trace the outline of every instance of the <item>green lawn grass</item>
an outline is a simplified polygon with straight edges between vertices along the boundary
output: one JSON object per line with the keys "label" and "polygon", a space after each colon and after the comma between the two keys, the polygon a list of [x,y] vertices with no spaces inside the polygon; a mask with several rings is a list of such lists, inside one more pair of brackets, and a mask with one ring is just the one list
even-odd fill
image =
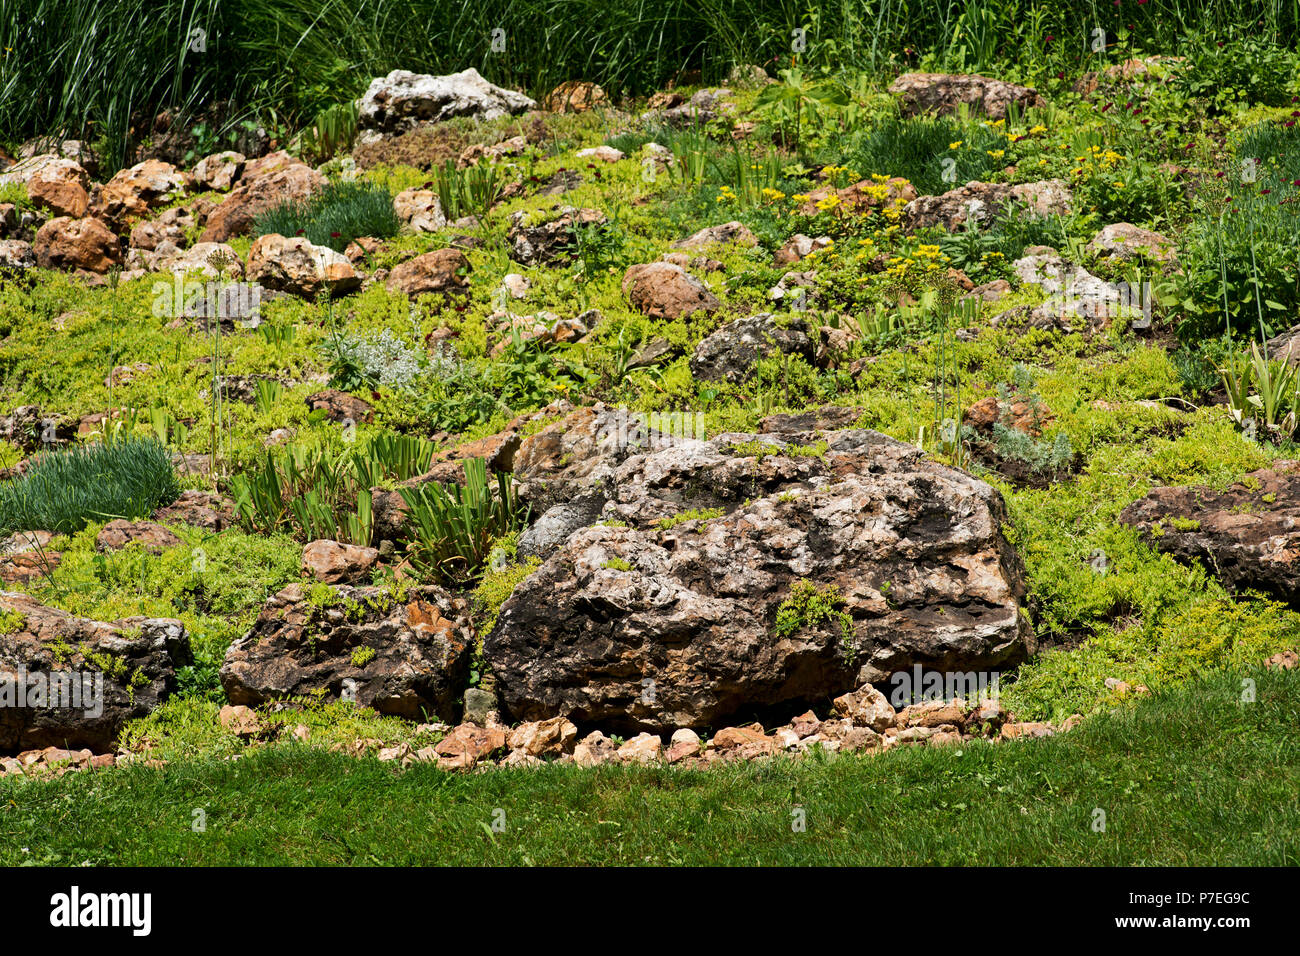
{"label": "green lawn grass", "polygon": [[[668,768],[565,767],[455,775],[422,764],[405,770],[300,745],[274,746],[234,761],[214,759],[76,773],[48,782],[0,780],[0,863],[160,865],[307,864],[674,864],[1297,865],[1300,857],[1300,673],[1259,672],[1256,702],[1241,702],[1242,677],[1221,673],[1086,723],[1066,736],[1008,744],[973,743],[957,749],[903,748],[878,757],[782,760],[692,772]],[[206,813],[206,831],[192,831],[195,808]],[[806,811],[806,831],[792,827],[796,807]],[[1106,811],[1105,832],[1092,828],[1096,809]]]}

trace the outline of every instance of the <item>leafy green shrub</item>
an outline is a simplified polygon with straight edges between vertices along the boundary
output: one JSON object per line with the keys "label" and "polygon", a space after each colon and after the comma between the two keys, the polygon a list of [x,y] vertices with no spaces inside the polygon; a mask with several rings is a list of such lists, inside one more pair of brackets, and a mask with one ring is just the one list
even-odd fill
{"label": "leafy green shrub", "polygon": [[1069,233],[1067,222],[1059,217],[1044,217],[1012,210],[985,229],[980,228],[975,218],[969,219],[964,229],[954,233],[943,233],[937,241],[941,252],[948,257],[952,266],[966,272],[972,279],[983,280],[1010,274],[1010,264],[1022,256],[1026,247],[1038,245],[1063,248]]}
{"label": "leafy green shrub", "polygon": [[1221,109],[1236,108],[1240,102],[1250,102],[1273,106],[1281,106],[1289,101],[1291,88],[1295,85],[1296,61],[1294,53],[1263,38],[1253,36],[1225,41],[1211,41],[1210,35],[1197,31],[1191,34],[1204,36],[1204,41],[1188,50],[1187,67],[1176,72],[1174,83],[1189,95],[1208,97]]}
{"label": "leafy green shrub", "polygon": [[0,486],[0,536],[19,530],[46,530],[57,533],[75,533],[91,522],[114,518],[136,519],[149,516],[154,510],[175,500],[181,491],[167,448],[153,438],[132,438],[107,444],[100,443],[38,454],[24,475]]}
{"label": "leafy green shrub", "polygon": [[1146,226],[1155,225],[1170,220],[1172,211],[1183,202],[1182,188],[1169,171],[1154,163],[1125,159],[1112,169],[1093,170],[1093,174],[1078,179],[1077,194],[1081,209],[1095,210],[1104,222],[1123,222]]}
{"label": "leafy green shrub", "polygon": [[408,509],[414,539],[408,547],[408,557],[418,571],[441,583],[463,585],[473,581],[481,574],[495,540],[521,527],[525,516],[513,489],[510,477],[503,473],[497,473],[495,494],[490,484],[485,463],[482,459],[467,459],[464,464],[465,486],[429,482],[400,490]]}
{"label": "leafy green shrub", "polygon": [[804,126],[809,126],[814,133],[828,121],[833,114],[849,105],[849,99],[842,87],[833,83],[808,77],[799,67],[792,67],[779,71],[780,81],[763,87],[755,101],[754,111],[779,133],[782,144],[798,152],[807,137]]}
{"label": "leafy green shrub", "polygon": [[273,233],[291,237],[302,236],[314,244],[328,247],[341,253],[355,238],[368,237],[379,239],[391,238],[398,233],[401,223],[393,207],[391,194],[381,185],[365,181],[341,181],[327,185],[317,194],[305,200],[289,200],[269,209],[254,220],[254,233],[259,236]]}

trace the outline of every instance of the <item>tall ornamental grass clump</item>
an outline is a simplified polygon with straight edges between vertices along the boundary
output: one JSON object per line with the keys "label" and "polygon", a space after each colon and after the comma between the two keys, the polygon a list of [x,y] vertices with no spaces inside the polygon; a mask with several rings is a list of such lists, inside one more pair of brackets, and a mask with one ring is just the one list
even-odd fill
{"label": "tall ornamental grass clump", "polygon": [[401,225],[392,204],[393,196],[380,184],[363,181],[340,181],[325,186],[319,193],[304,200],[289,200],[270,209],[255,219],[254,230],[257,235],[278,234],[291,237],[300,235],[316,245],[329,247],[341,253],[355,238],[364,237],[386,239],[395,236]]}
{"label": "tall ornamental grass clump", "polygon": [[116,518],[134,519],[148,517],[155,509],[175,501],[181,491],[168,449],[154,438],[131,438],[110,443],[99,443],[39,454],[23,476],[0,485],[0,536],[23,530],[43,530],[64,534],[80,532],[88,523]]}

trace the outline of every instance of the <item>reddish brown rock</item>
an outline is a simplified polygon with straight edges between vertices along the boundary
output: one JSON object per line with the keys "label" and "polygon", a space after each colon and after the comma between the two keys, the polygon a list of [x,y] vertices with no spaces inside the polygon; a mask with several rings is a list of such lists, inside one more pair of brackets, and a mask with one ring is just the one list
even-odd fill
{"label": "reddish brown rock", "polygon": [[1273,655],[1264,662],[1266,667],[1282,670],[1290,670],[1300,666],[1300,653],[1294,650],[1288,650]]}
{"label": "reddish brown rock", "polygon": [[62,556],[60,552],[49,550],[48,546],[53,537],[47,530],[19,531],[0,541],[0,581],[12,584],[25,584],[39,578],[51,575],[60,565]]}
{"label": "reddish brown rock", "polygon": [[883,693],[868,684],[850,693],[835,699],[833,705],[835,712],[851,720],[854,724],[880,732],[895,724],[895,710]]}
{"label": "reddish brown rock", "polygon": [[279,169],[271,165],[272,156],[263,159],[268,165],[264,167],[253,163],[247,164],[240,184],[231,191],[224,201],[209,213],[200,241],[220,243],[251,231],[255,217],[287,200],[305,200],[324,185],[324,177],[304,164],[278,159]]}
{"label": "reddish brown rock", "polygon": [[699,311],[711,312],[719,308],[720,302],[701,281],[674,264],[661,262],[630,266],[621,282],[624,294],[635,308],[651,318],[674,319]]}
{"label": "reddish brown rock", "polygon": [[896,722],[900,728],[919,726],[933,728],[948,725],[960,726],[964,721],[967,707],[964,701],[955,700],[951,701],[938,700],[923,702],[906,707],[898,712]]}
{"label": "reddish brown rock", "polygon": [[186,524],[212,531],[220,531],[233,525],[235,518],[233,504],[228,500],[214,493],[195,489],[186,489],[176,501],[155,511],[152,517],[155,522]]}
{"label": "reddish brown rock", "polygon": [[147,160],[115,174],[104,186],[95,188],[91,204],[94,215],[108,222],[124,225],[131,220],[147,216],[151,209],[167,204],[182,196],[194,186],[192,177],[168,163],[155,160]]}
{"label": "reddish brown rock", "polygon": [[562,83],[553,89],[544,99],[542,105],[543,109],[551,112],[572,113],[585,112],[594,108],[608,105],[608,97],[604,90],[596,83],[588,81],[569,80]]}
{"label": "reddish brown rock", "polygon": [[446,294],[463,291],[468,288],[470,265],[463,252],[457,249],[445,248],[421,255],[400,264],[392,270],[386,282],[387,288],[391,291],[403,293],[411,297],[427,294]]}
{"label": "reddish brown rock", "polygon": [[926,113],[943,115],[954,114],[964,105],[974,112],[983,114],[994,120],[1005,119],[1010,105],[1015,104],[1022,110],[1044,104],[1042,98],[1034,89],[978,75],[923,73],[908,73],[900,76],[890,84],[889,91],[899,97],[901,111],[905,117]]}
{"label": "reddish brown rock", "polygon": [[121,248],[118,238],[101,219],[58,217],[48,221],[36,234],[32,247],[37,263],[41,268],[79,270],[99,274],[107,273],[112,267],[121,265],[123,261]]}
{"label": "reddish brown rock", "polygon": [[27,182],[27,194],[30,201],[37,206],[48,209],[56,216],[79,218],[85,215],[90,201],[90,178],[82,167],[72,159],[56,159],[38,169]]}
{"label": "reddish brown rock", "polygon": [[179,546],[182,542],[172,531],[152,521],[130,521],[123,519],[114,519],[106,524],[95,537],[96,549],[100,551],[118,550],[134,543],[138,543],[146,550],[156,554],[168,548]]}
{"label": "reddish brown rock", "polygon": [[334,584],[354,584],[364,581],[377,563],[379,554],[377,549],[322,539],[311,542],[304,548],[302,556],[302,570],[318,581]]}
{"label": "reddish brown rock", "polygon": [[1034,437],[1041,435],[1043,427],[1055,418],[1049,408],[1040,401],[1032,402],[1026,399],[1015,397],[1004,400],[996,396],[989,396],[971,405],[966,411],[964,418],[966,424],[987,435],[992,435],[994,425],[999,423],[1004,426]]}
{"label": "reddish brown rock", "polygon": [[257,713],[247,706],[239,705],[225,705],[220,710],[218,716],[219,722],[222,728],[240,737],[251,738],[260,735],[264,729],[263,724]]}
{"label": "reddish brown rock", "polygon": [[572,753],[577,740],[577,728],[564,717],[557,717],[546,720],[526,722],[521,724],[510,733],[508,741],[511,750],[521,750],[533,757],[556,756],[566,753]]}
{"label": "reddish brown rock", "polygon": [[335,389],[327,389],[308,396],[306,401],[310,409],[325,411],[327,419],[338,422],[365,423],[372,421],[373,413],[371,405],[364,400],[345,392]]}
{"label": "reddish brown rock", "polygon": [[1004,724],[1001,729],[1000,734],[1001,739],[1008,740],[1025,737],[1036,738],[1052,736],[1054,732],[1049,724],[1038,722],[1016,722]]}
{"label": "reddish brown rock", "polygon": [[507,746],[507,733],[502,727],[485,728],[467,722],[456,727],[443,738],[433,749],[436,754],[444,758],[459,758],[463,761],[467,761],[472,765],[491,756]]}

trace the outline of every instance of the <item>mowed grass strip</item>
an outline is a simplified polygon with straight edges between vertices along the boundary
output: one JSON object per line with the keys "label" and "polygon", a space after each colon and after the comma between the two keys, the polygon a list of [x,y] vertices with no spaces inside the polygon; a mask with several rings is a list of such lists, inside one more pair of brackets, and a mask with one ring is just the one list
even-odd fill
{"label": "mowed grass strip", "polygon": [[[1259,671],[1203,677],[1177,693],[1146,699],[1055,738],[948,748],[901,748],[881,756],[776,761],[690,771],[669,768],[561,767],[448,775],[424,764],[405,769],[294,744],[270,747],[237,760],[207,760],[76,773],[49,782],[0,780],[0,863],[158,865],[515,865],[519,864],[1012,865],[1297,865],[1300,857],[1300,673]],[[1255,680],[1255,702],[1241,701],[1245,678]],[[207,816],[203,833],[192,828],[196,808]],[[1093,829],[1097,810],[1105,811],[1105,832]],[[800,809],[807,829],[795,828]]]}

